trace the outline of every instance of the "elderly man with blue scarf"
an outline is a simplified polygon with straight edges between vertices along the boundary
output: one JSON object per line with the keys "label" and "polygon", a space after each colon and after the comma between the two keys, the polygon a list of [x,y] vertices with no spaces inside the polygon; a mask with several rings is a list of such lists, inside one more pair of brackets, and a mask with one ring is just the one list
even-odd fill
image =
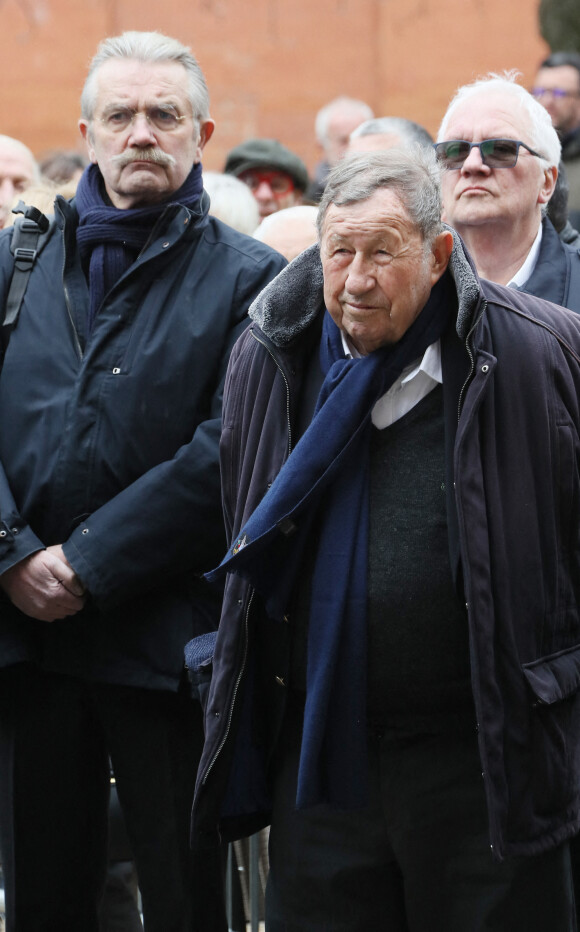
{"label": "elderly man with blue scarf", "polygon": [[267,932],[391,932],[570,931],[575,920],[567,841],[580,827],[580,619],[578,615],[580,499],[580,317],[539,299],[480,280],[458,236],[442,223],[439,172],[432,152],[394,150],[347,158],[331,173],[318,213],[319,243],[301,254],[260,294],[249,312],[253,322],[232,350],[225,389],[221,455],[224,507],[231,548],[209,578],[226,582],[219,632],[188,645],[189,672],[204,699],[206,734],[192,817],[192,844],[201,865],[221,842],[271,825],[266,917]]}
{"label": "elderly man with blue scarf", "polygon": [[[157,33],[131,32],[104,40],[92,62],[82,96],[80,128],[91,159],[72,202],[57,197],[53,218],[46,219],[15,315],[11,280],[26,256],[13,254],[13,229],[0,235],[0,307],[10,309],[2,335],[3,362],[0,380],[0,836],[6,892],[7,929],[13,932],[96,932],[107,858],[109,758],[139,879],[145,927],[152,932],[203,931],[202,910],[212,908],[209,886],[195,903],[188,826],[202,735],[201,711],[190,690],[183,664],[183,646],[190,638],[216,628],[221,597],[203,579],[225,548],[219,477],[219,445],[222,392],[230,350],[248,322],[248,305],[286,263],[276,252],[209,216],[209,199],[203,188],[201,156],[214,128],[204,76],[192,52],[176,40]],[[216,864],[215,889],[222,882]]]}

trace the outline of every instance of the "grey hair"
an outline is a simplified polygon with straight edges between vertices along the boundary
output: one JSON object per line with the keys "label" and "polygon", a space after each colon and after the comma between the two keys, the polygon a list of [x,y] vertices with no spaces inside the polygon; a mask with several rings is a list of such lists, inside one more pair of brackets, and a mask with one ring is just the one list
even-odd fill
{"label": "grey hair", "polygon": [[105,62],[115,59],[134,60],[143,63],[177,62],[183,66],[189,77],[189,96],[195,121],[209,119],[209,94],[204,75],[197,60],[189,48],[183,45],[177,40],[157,32],[128,31],[119,36],[107,38],[101,42],[95,55],[91,62],[81,97],[81,111],[83,119],[92,121],[96,104],[97,88],[96,76],[99,69]]}
{"label": "grey hair", "polygon": [[363,101],[346,96],[339,96],[331,101],[319,110],[316,116],[315,123],[315,131],[316,137],[319,143],[324,146],[326,142],[328,133],[328,126],[336,110],[343,110],[361,113],[361,121],[372,119],[374,115],[370,106]]}
{"label": "grey hair", "polygon": [[413,223],[421,234],[426,246],[430,245],[435,237],[442,229],[441,215],[442,211],[440,172],[433,149],[426,149],[416,145],[403,149],[393,148],[375,152],[346,156],[330,173],[320,202],[317,219],[317,227],[320,239],[323,235],[326,213],[331,205],[342,206],[368,200],[378,189],[391,189],[400,199]]}
{"label": "grey hair", "polygon": [[524,87],[517,83],[518,71],[507,71],[501,74],[492,72],[472,83],[460,87],[451,101],[440,125],[437,137],[438,141],[445,140],[450,119],[458,105],[478,94],[496,92],[503,95],[510,94],[515,100],[528,118],[530,138],[522,141],[528,142],[541,156],[545,167],[558,167],[561,155],[561,145],[556,131],[553,126],[548,112]]}
{"label": "grey hair", "polygon": [[434,140],[425,128],[413,121],[400,117],[383,117],[368,120],[357,127],[350,135],[351,140],[369,135],[390,134],[397,136],[404,145],[416,144],[431,148]]}

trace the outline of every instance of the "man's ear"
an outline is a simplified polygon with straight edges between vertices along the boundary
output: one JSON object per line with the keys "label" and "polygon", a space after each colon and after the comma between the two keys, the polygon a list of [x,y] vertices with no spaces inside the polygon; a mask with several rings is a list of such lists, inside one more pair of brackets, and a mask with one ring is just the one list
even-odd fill
{"label": "man's ear", "polygon": [[544,170],[543,174],[544,176],[543,183],[538,196],[538,204],[546,204],[550,199],[554,191],[556,184],[558,173],[558,169],[556,166],[552,166]]}
{"label": "man's ear", "polygon": [[201,160],[202,153],[205,146],[213,134],[215,127],[215,123],[211,118],[200,123],[196,154],[196,162],[202,161]]}
{"label": "man's ear", "polygon": [[87,151],[91,162],[96,163],[96,156],[92,144],[91,133],[89,123],[86,119],[80,119],[78,124],[80,132],[87,146]]}
{"label": "man's ear", "polygon": [[435,284],[444,273],[448,265],[453,248],[453,234],[449,231],[443,231],[436,236],[431,247],[431,287]]}

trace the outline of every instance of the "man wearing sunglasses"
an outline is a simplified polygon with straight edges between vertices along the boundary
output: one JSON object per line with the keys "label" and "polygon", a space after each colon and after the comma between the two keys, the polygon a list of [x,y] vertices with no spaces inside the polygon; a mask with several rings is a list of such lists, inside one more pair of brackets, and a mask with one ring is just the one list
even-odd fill
{"label": "man wearing sunglasses", "polygon": [[461,234],[481,276],[495,282],[517,288],[580,312],[580,257],[577,250],[563,244],[545,212],[556,185],[561,144],[546,111],[511,75],[491,76],[459,89],[448,108],[441,125],[435,149],[442,172],[444,219]]}
{"label": "man wearing sunglasses", "polygon": [[570,188],[569,197],[569,205],[574,227],[578,227],[580,220],[580,54],[573,52],[555,52],[541,63],[531,93],[546,108],[559,135],[562,145],[562,158],[566,165],[567,176]]}

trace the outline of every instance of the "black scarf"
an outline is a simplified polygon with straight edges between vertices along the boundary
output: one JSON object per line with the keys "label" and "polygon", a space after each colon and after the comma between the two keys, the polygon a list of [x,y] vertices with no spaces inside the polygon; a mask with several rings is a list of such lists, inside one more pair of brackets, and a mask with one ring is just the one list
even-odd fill
{"label": "black scarf", "polygon": [[76,193],[75,203],[79,216],[79,225],[77,229],[77,241],[83,266],[89,269],[88,277],[90,297],[88,332],[91,331],[95,316],[106,294],[130,266],[147,241],[156,222],[169,204],[178,204],[192,208],[196,206],[203,189],[201,163],[196,163],[181,187],[165,201],[148,207],[129,209],[118,209],[111,204],[106,194],[101,173],[97,165],[93,164],[87,168],[80,179]]}

